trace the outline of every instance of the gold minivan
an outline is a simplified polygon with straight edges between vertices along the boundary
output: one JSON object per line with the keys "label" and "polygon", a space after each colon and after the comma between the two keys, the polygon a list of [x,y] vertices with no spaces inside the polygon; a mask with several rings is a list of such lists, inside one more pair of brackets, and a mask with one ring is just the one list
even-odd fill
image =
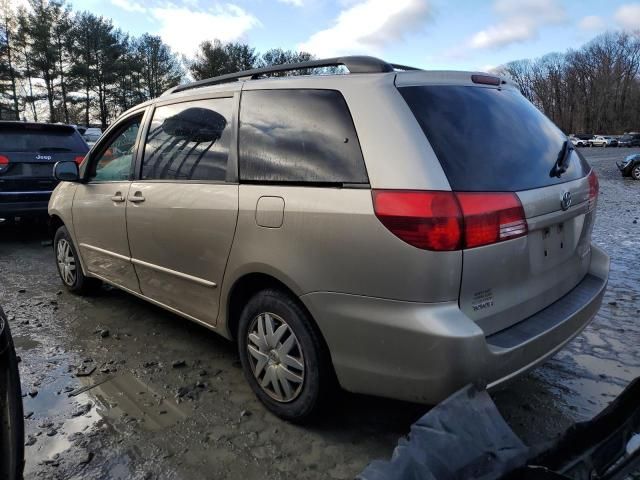
{"label": "gold minivan", "polygon": [[[247,71],[183,85],[126,112],[103,134],[79,167],[73,162],[57,162],[54,175],[61,181],[50,199],[49,212],[55,231],[54,252],[61,279],[72,292],[85,293],[104,281],[235,340],[248,383],[267,408],[285,419],[301,421],[319,409],[336,383],[348,391],[434,404],[470,381],[484,380],[490,388],[523,373],[559,350],[588,324],[599,309],[609,272],[609,256],[590,243],[598,193],[597,176],[560,130],[520,94],[508,79],[470,72],[428,72],[392,64],[370,57],[347,57]],[[273,73],[322,67],[321,75],[268,76]],[[346,68],[349,74],[329,74],[336,65]]]}

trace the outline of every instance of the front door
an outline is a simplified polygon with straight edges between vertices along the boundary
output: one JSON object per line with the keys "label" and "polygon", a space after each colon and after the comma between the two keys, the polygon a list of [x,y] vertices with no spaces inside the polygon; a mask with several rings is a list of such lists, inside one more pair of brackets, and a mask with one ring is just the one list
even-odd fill
{"label": "front door", "polygon": [[120,126],[107,135],[87,161],[85,182],[78,185],[73,204],[73,221],[77,245],[87,271],[107,281],[136,292],[140,292],[138,281],[131,261],[127,233],[126,216],[127,198],[131,184],[132,166],[134,162],[136,141],[143,114],[138,114],[124,120]]}
{"label": "front door", "polygon": [[221,284],[235,229],[238,207],[238,184],[227,172],[234,128],[232,124],[233,96],[184,102],[156,107],[147,137],[142,161],[140,180],[133,183],[128,195],[127,222],[132,261],[138,276],[142,293],[152,299],[204,323],[215,325]]}

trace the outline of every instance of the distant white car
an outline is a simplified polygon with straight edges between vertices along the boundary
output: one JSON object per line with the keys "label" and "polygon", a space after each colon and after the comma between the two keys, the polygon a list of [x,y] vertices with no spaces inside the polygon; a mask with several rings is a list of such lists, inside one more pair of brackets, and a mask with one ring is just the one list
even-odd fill
{"label": "distant white car", "polygon": [[588,144],[590,143],[586,140],[581,139],[576,137],[570,136],[569,139],[575,147],[582,147],[590,145]]}
{"label": "distant white car", "polygon": [[96,142],[100,137],[102,134],[102,132],[100,128],[95,128],[91,127],[86,129],[83,136],[86,142],[92,144]]}
{"label": "distant white car", "polygon": [[595,147],[597,146],[602,147],[615,147],[618,143],[617,139],[609,136],[598,135],[589,141],[590,146]]}

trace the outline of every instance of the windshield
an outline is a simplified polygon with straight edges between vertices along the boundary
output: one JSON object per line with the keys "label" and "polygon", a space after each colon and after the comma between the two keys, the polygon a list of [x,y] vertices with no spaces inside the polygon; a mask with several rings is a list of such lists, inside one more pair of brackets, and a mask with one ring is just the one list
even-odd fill
{"label": "windshield", "polygon": [[412,86],[399,89],[414,114],[435,152],[447,176],[452,189],[459,191],[517,191],[542,187],[581,178],[588,173],[589,167],[579,152],[574,150],[569,156],[566,171],[558,178],[550,175],[567,138],[555,125],[520,94],[512,90],[463,86]]}
{"label": "windshield", "polygon": [[20,126],[16,127],[12,126],[0,128],[0,152],[69,152],[86,153],[89,149],[74,128],[44,128],[40,126]]}

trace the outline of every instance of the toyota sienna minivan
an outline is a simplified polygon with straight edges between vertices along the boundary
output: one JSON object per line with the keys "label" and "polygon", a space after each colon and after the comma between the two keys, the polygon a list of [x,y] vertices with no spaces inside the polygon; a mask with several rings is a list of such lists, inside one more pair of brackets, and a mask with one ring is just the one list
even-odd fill
{"label": "toyota sienna minivan", "polygon": [[[54,173],[61,182],[49,202],[57,268],[68,290],[84,294],[103,281],[205,326],[236,342],[245,375],[254,392],[270,411],[288,420],[302,421],[321,407],[336,383],[348,391],[434,404],[470,381],[483,381],[491,388],[510,380],[556,353],[591,321],[599,309],[608,278],[609,257],[591,242],[598,192],[597,176],[564,134],[520,94],[510,80],[488,74],[418,70],[367,57],[347,57],[247,71],[183,85],[126,112],[105,132],[79,167],[74,162],[58,162]],[[274,77],[270,74],[303,69],[308,74]],[[349,74],[326,74],[336,65],[346,68]]]}

